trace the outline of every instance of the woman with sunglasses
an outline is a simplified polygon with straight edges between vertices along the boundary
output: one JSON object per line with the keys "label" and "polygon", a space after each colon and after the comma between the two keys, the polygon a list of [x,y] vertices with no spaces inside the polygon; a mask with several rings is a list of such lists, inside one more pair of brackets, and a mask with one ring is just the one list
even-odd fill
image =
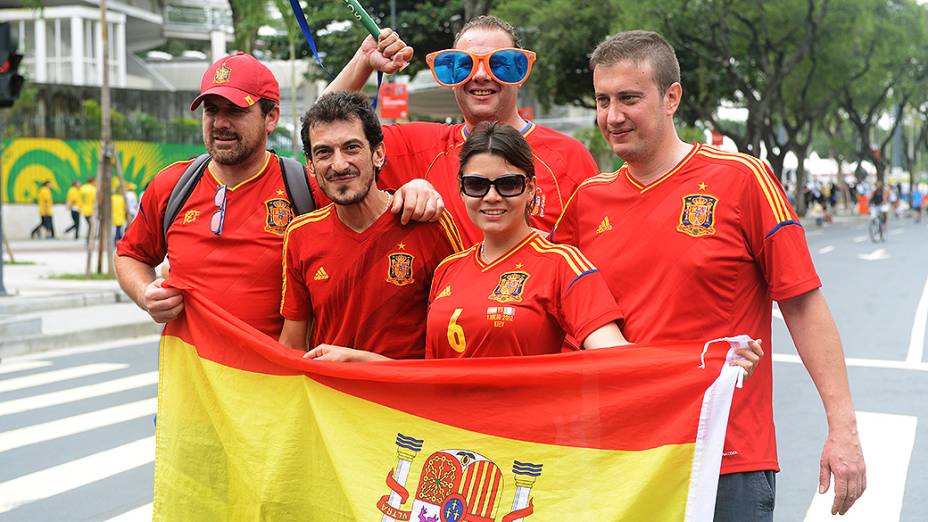
{"label": "woman with sunglasses", "polygon": [[[509,126],[494,123],[479,125],[460,153],[459,185],[470,219],[483,233],[483,240],[468,249],[448,257],[436,268],[431,286],[426,338],[426,358],[451,358],[547,354],[560,352],[566,335],[572,335],[585,350],[628,344],[616,323],[623,316],[597,269],[574,247],[552,244],[527,223],[534,199],[534,171],[530,147],[522,136]],[[324,346],[311,350],[305,357],[341,361],[369,361],[386,359],[375,353],[339,347]],[[738,350],[743,359],[732,361],[751,374],[762,354],[759,344],[752,341],[750,348]]]}

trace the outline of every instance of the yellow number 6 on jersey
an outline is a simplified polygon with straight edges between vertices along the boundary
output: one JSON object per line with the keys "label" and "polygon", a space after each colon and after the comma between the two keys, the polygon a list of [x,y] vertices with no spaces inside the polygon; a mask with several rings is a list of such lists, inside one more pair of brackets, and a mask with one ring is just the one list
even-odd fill
{"label": "yellow number 6 on jersey", "polygon": [[463,353],[466,348],[466,342],[464,332],[462,327],[456,323],[457,320],[463,311],[462,307],[454,310],[448,325],[447,335],[449,343],[452,349],[459,353]]}

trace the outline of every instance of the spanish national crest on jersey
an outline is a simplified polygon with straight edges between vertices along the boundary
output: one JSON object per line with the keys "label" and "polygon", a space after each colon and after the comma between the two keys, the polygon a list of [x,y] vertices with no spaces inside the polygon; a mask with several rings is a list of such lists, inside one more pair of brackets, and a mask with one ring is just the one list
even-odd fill
{"label": "spanish national crest on jersey", "polygon": [[696,238],[715,234],[715,210],[718,202],[718,198],[707,194],[691,194],[683,197],[683,206],[677,231],[681,232]]}
{"label": "spanish national crest on jersey", "polygon": [[[375,506],[383,515],[382,522],[404,521],[421,522],[457,522],[476,521],[487,522],[524,520],[534,513],[534,505],[530,496],[532,488],[542,471],[542,465],[513,461],[513,479],[510,485],[495,462],[480,454],[469,450],[450,449],[435,451],[428,456],[422,465],[418,484],[410,510],[401,509],[410,495],[406,485],[412,463],[422,448],[424,442],[398,433],[396,441],[398,461],[396,467],[387,474],[386,483],[391,492],[381,497]],[[504,508],[504,516],[496,518],[505,493],[508,498],[507,485],[512,489],[511,509]]]}
{"label": "spanish national crest on jersey", "polygon": [[415,282],[413,268],[414,256],[404,252],[397,252],[388,255],[388,273],[386,281],[397,286],[405,286]]}
{"label": "spanish national crest on jersey", "polygon": [[513,302],[521,302],[523,297],[525,283],[530,276],[527,272],[522,271],[504,272],[500,277],[500,281],[488,298],[502,303]]}
{"label": "spanish national crest on jersey", "polygon": [[290,203],[287,199],[281,198],[274,198],[265,201],[267,213],[265,231],[280,236],[284,234],[293,217],[293,211]]}

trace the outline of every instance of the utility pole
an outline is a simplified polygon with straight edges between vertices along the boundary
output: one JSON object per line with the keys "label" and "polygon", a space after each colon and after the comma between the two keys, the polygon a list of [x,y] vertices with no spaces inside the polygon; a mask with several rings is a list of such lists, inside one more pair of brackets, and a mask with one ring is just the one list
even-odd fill
{"label": "utility pole", "polygon": [[100,274],[104,273],[104,254],[106,258],[106,273],[113,273],[113,246],[112,207],[112,172],[113,148],[111,126],[111,105],[109,79],[109,34],[107,18],[107,0],[100,0],[100,16],[102,47],[101,60],[102,73],[101,90],[101,149],[98,192],[98,202],[99,239],[97,251],[97,265],[96,272]]}
{"label": "utility pole", "polygon": [[113,149],[111,141],[111,122],[110,113],[111,109],[109,83],[109,34],[107,18],[107,0],[100,0],[100,20],[102,49],[99,65],[101,69],[101,145],[100,160],[97,179],[96,216],[91,222],[87,246],[86,274],[90,275],[91,271],[94,243],[96,238],[97,260],[96,273],[102,274],[104,269],[104,254],[107,260],[106,269],[108,273],[113,273],[112,207],[111,196],[112,190],[111,181]]}

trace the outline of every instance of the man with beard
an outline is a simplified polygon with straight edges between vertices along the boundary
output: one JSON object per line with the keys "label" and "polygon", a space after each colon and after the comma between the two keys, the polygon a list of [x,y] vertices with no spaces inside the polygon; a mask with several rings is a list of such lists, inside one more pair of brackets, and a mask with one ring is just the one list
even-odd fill
{"label": "man with beard", "polygon": [[[497,121],[519,130],[531,146],[535,167],[537,186],[530,222],[532,226],[549,232],[567,200],[580,182],[599,173],[598,167],[584,146],[573,138],[523,119],[518,110],[518,88],[528,79],[536,53],[521,48],[520,36],[510,24],[494,16],[479,16],[467,22],[454,39],[454,48],[431,53],[425,58],[437,83],[452,90],[464,120],[463,124],[416,122],[384,126],[387,160],[380,179],[381,187],[395,187],[416,177],[430,181],[442,196],[463,237],[465,246],[470,246],[481,239],[482,233],[470,220],[459,194],[458,177],[458,153],[472,131],[480,122]],[[378,41],[369,36],[335,80],[327,87],[326,92],[361,89],[374,70],[389,73],[397,72],[412,59],[413,51],[391,29],[384,29]]]}
{"label": "man with beard", "polygon": [[[203,104],[202,125],[204,144],[212,159],[166,231],[163,223],[171,193],[191,162],[178,162],[167,167],[156,176],[144,193],[138,214],[117,246],[116,271],[121,288],[157,322],[163,323],[178,317],[184,307],[181,290],[162,287],[162,279],[156,279],[154,268],[168,256],[171,263],[171,277],[181,286],[196,288],[204,297],[221,306],[231,304],[230,313],[275,339],[279,336],[283,321],[278,312],[281,287],[281,249],[284,233],[294,214],[276,155],[266,150],[268,135],[275,129],[279,119],[279,86],[271,71],[249,54],[239,53],[217,60],[205,73],[201,82],[201,94],[191,103],[191,111]],[[399,194],[406,204],[416,205],[418,199],[429,199],[424,191]],[[430,202],[434,205],[438,195],[432,195]]]}
{"label": "man with beard", "polygon": [[[301,350],[322,345],[334,345],[366,350],[392,358],[423,358],[428,294],[434,268],[447,256],[462,249],[461,240],[449,215],[443,212],[437,222],[402,224],[400,216],[388,213],[392,195],[378,188],[377,177],[386,159],[382,128],[368,99],[364,94],[344,91],[325,94],[304,115],[301,134],[307,165],[322,190],[334,203],[296,219],[287,230],[284,242],[284,279],[281,312],[285,319],[280,343]],[[307,345],[307,333],[312,326]]]}

